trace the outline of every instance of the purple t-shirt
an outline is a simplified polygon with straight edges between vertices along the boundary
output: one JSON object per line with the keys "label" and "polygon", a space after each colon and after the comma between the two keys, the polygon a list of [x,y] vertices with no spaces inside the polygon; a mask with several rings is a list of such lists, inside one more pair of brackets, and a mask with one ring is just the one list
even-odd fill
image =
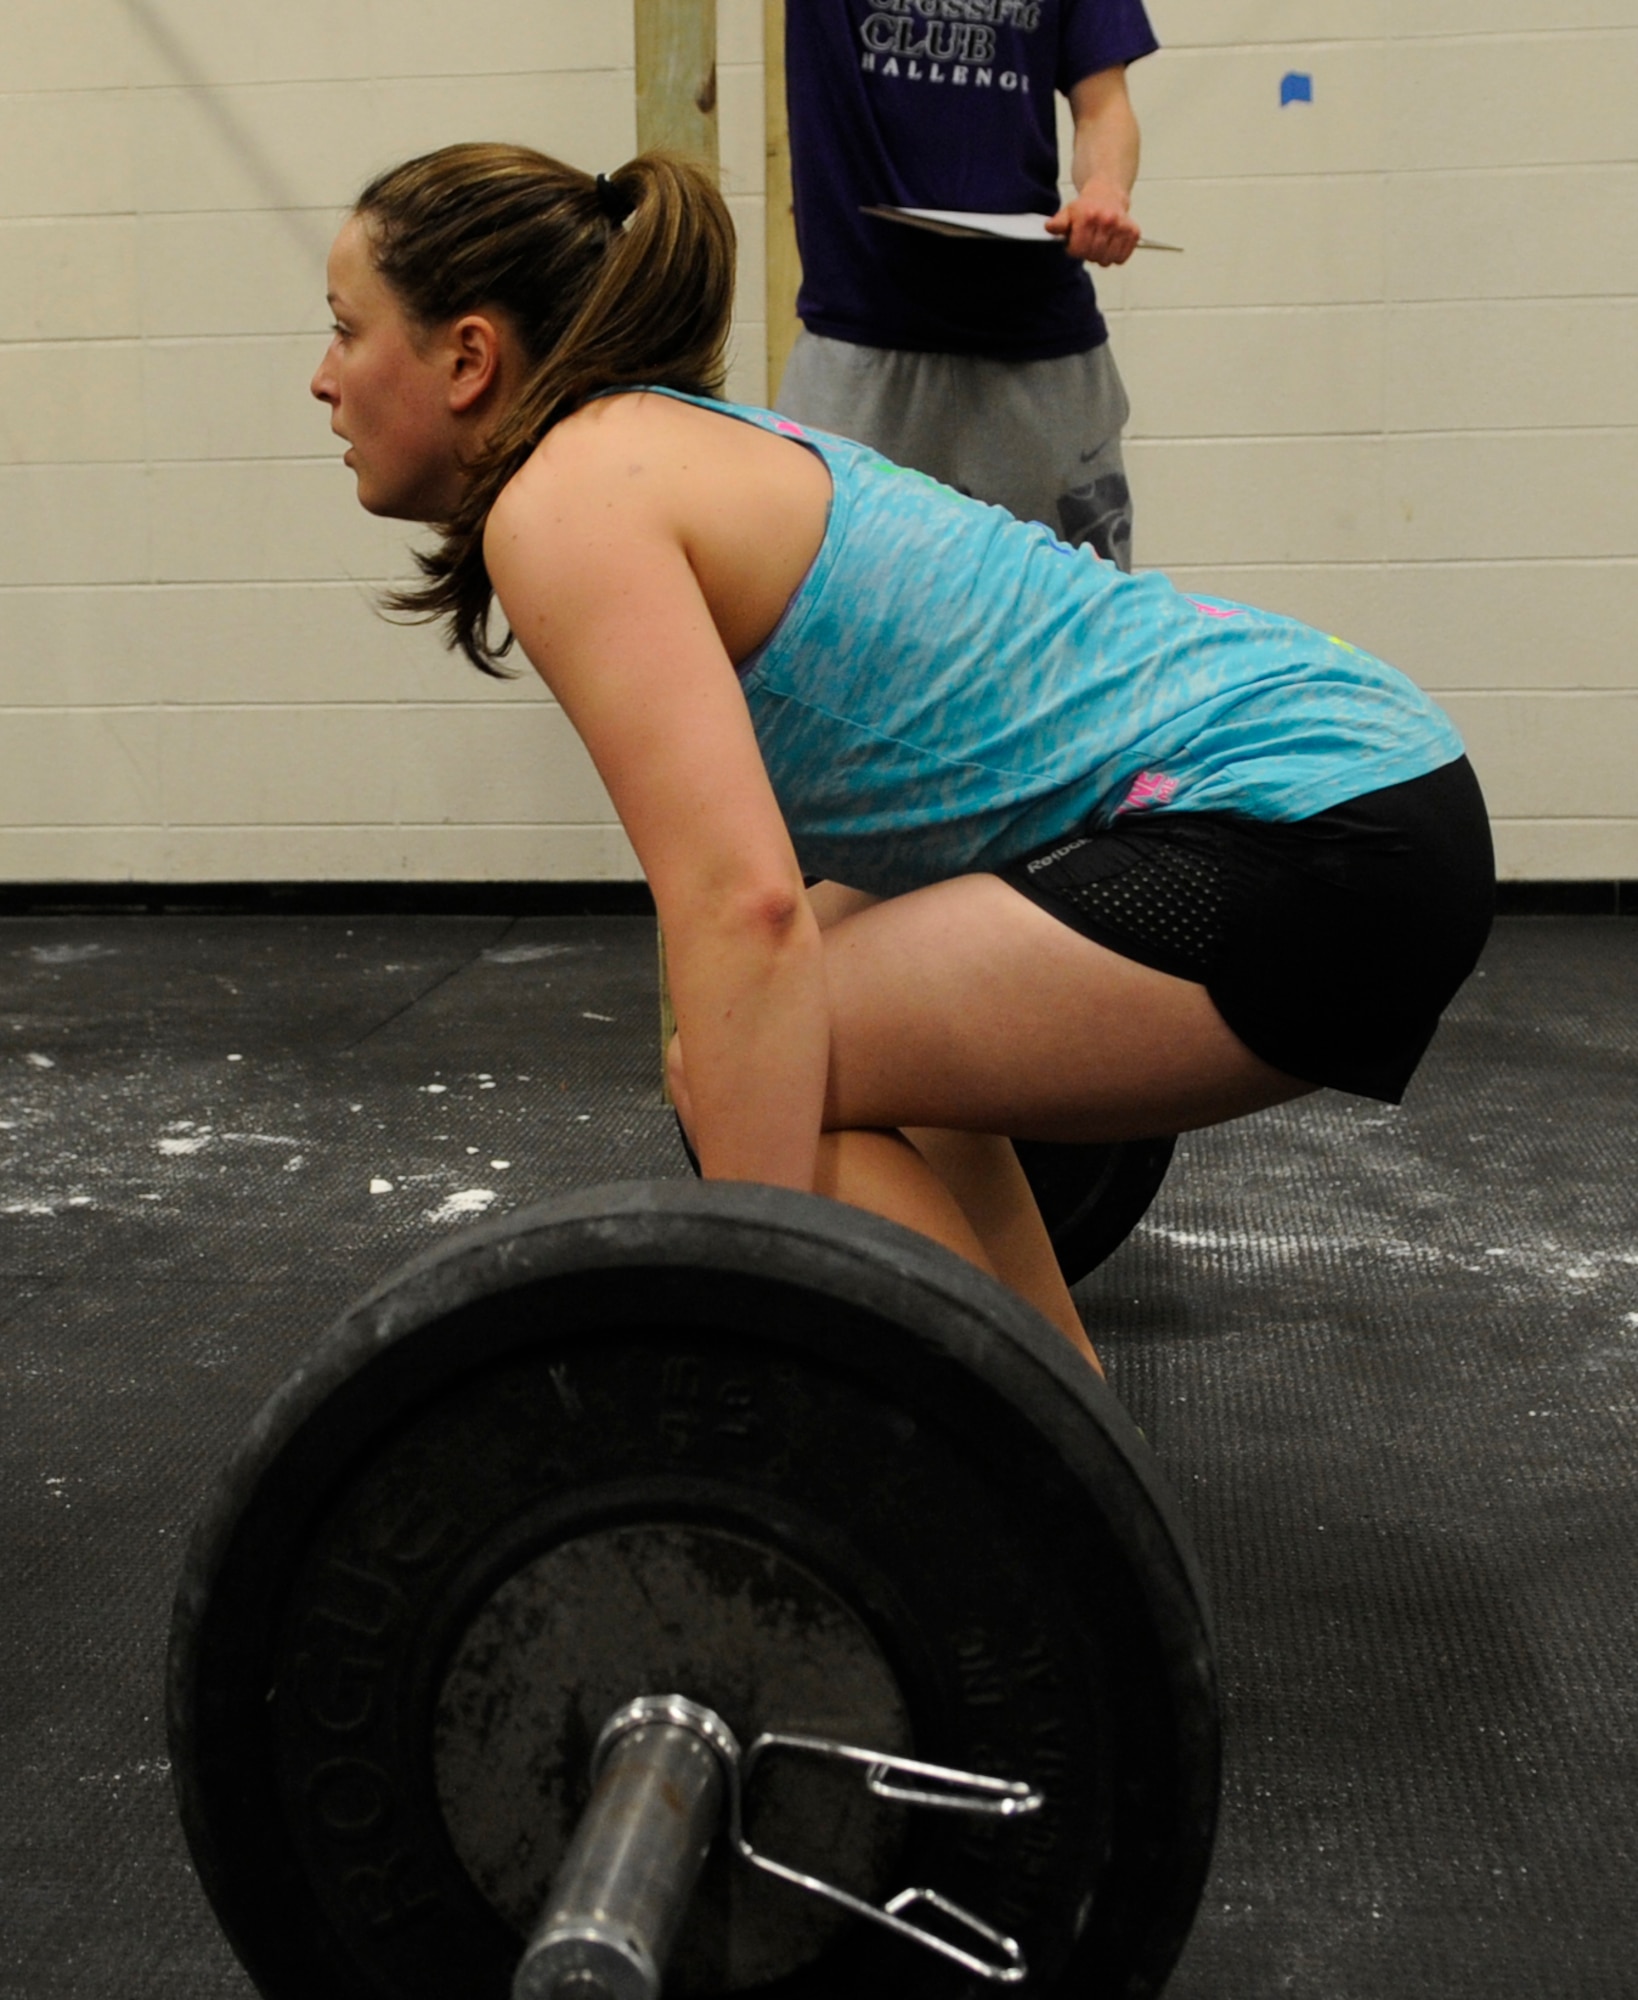
{"label": "purple t-shirt", "polygon": [[1054,95],[1098,71],[1134,61],[1158,47],[1141,0],[787,0],[786,61],[797,231],[804,273],[797,311],[810,331],[859,344],[931,352],[977,353],[1004,359],[1040,359],[1088,350],[1107,338],[1087,269],[1054,244],[1041,246],[953,240],[860,213],[865,204],[1050,214],[1060,206]]}

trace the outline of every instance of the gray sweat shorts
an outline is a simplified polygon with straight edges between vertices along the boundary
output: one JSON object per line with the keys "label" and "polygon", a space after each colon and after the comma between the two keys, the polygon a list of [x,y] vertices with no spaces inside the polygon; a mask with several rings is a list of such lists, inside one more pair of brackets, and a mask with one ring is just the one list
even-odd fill
{"label": "gray sweat shorts", "polygon": [[1131,568],[1132,505],[1121,449],[1121,433],[1130,405],[1107,342],[1080,354],[1026,362],[866,347],[802,331],[787,363],[775,408],[798,423],[863,442],[884,456],[1027,520],[1040,521],[1067,543],[1090,545],[1125,571]]}

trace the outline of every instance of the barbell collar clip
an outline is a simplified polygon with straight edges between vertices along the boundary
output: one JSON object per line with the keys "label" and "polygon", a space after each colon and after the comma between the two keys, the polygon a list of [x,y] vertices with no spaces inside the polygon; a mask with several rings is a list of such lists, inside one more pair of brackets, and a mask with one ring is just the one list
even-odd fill
{"label": "barbell collar clip", "polygon": [[[886,1801],[985,1816],[1013,1817],[1039,1810],[1045,1796],[1027,1782],[995,1778],[806,1735],[770,1731],[756,1737],[733,1774],[729,1792],[731,1843],[745,1863],[832,1903],[961,1966],[964,1970],[993,1983],[1015,1985],[1028,1977],[1025,1956],[1018,1943],[949,1898],[925,1887],[907,1887],[879,1906],[755,1849],[744,1832],[743,1801],[759,1761],[771,1751],[794,1751],[863,1766],[867,1790]],[[986,1957],[913,1920],[905,1912],[920,1907],[931,1909],[993,1951]],[[915,1779],[915,1785],[894,1784],[892,1773]]]}

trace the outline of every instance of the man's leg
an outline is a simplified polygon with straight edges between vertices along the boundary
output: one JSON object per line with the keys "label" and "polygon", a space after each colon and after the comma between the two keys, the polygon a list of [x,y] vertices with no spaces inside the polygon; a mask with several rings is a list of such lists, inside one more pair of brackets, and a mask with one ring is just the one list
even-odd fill
{"label": "man's leg", "polygon": [[961,413],[949,446],[957,484],[978,496],[1004,506],[1021,518],[1039,520],[1070,545],[1088,544],[1103,558],[1129,571],[1132,551],[1132,501],[1122,454],[1122,430],[1130,410],[1126,394],[1107,343],[1087,352],[1043,361],[1008,363],[962,359]]}
{"label": "man's leg", "polygon": [[1118,431],[1082,458],[1076,470],[1076,484],[1060,492],[1055,502],[1061,539],[1074,545],[1089,544],[1097,554],[1124,571],[1132,570],[1133,501],[1124,465],[1121,435]]}

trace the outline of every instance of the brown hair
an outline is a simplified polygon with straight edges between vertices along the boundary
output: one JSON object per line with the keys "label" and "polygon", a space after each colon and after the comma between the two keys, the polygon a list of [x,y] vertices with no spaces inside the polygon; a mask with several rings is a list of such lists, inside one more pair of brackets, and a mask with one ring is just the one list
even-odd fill
{"label": "brown hair", "polygon": [[429,331],[468,311],[503,310],[524,346],[528,370],[521,389],[469,467],[464,494],[433,553],[416,555],[424,582],[388,594],[387,608],[446,623],[446,641],[484,671],[496,675],[512,635],[492,645],[488,630],[493,591],[481,550],[485,522],[500,492],[550,428],[604,388],[645,383],[711,396],[720,392],[734,281],[735,241],[727,206],[702,168],[659,151],[643,154],[607,177],[595,177],[523,146],[479,143],[449,146],[381,174],[365,188],[355,205],[378,269],[412,322]]}

